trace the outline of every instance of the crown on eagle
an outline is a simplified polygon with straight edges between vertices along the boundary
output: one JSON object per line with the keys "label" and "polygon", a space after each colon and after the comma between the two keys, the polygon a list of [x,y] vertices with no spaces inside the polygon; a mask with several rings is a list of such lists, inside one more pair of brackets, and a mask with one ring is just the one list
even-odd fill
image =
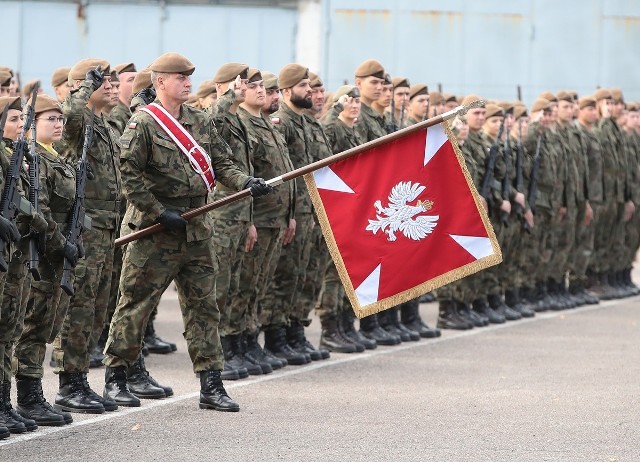
{"label": "crown on eagle", "polygon": [[429,200],[426,200],[422,201],[418,201],[418,205],[421,207],[422,207],[425,212],[431,210],[434,204],[434,202]]}

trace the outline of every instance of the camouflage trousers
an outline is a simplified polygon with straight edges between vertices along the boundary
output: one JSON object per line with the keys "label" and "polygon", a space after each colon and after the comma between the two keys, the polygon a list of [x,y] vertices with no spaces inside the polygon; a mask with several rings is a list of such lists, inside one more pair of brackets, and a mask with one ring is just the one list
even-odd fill
{"label": "camouflage trousers", "polygon": [[632,266],[636,254],[640,245],[640,212],[639,205],[636,203],[636,209],[629,222],[626,223],[625,228],[625,242],[626,252],[624,260],[628,268]]}
{"label": "camouflage trousers", "polygon": [[[104,328],[108,329],[119,298],[119,282],[122,269],[123,251],[122,247],[116,247],[114,253],[114,259],[112,269],[111,284],[109,294],[109,302],[105,319]],[[102,330],[96,334],[99,337]],[[95,331],[93,335],[96,335]]]}
{"label": "camouflage trousers", "polygon": [[338,273],[336,266],[331,258],[325,266],[325,270],[320,293],[315,310],[321,321],[334,317],[345,310],[344,304],[345,292]]}
{"label": "camouflage trousers", "polygon": [[79,260],[75,269],[74,295],[71,299],[61,330],[54,342],[53,358],[57,364],[54,372],[87,372],[89,365],[89,357],[97,342],[99,334],[104,327],[109,299],[115,246],[114,248],[115,230],[95,228],[84,231],[82,236],[85,252],[85,257]]}
{"label": "camouflage trousers", "polygon": [[618,219],[618,204],[609,202],[603,204],[600,213],[594,215],[595,227],[594,250],[594,256],[590,263],[590,269],[596,273],[605,273],[613,270],[614,263],[612,253],[612,249],[614,242],[619,241],[620,227],[615,223]]}
{"label": "camouflage trousers", "polygon": [[[594,251],[595,223],[592,221],[588,226],[584,224],[585,214],[584,208],[578,210],[578,214],[576,218],[575,243],[572,256],[570,279],[570,286],[578,283],[584,286],[587,284],[587,270]],[[594,212],[594,216],[598,214],[602,206],[598,204],[591,204],[592,208]]]}
{"label": "camouflage trousers", "polygon": [[216,300],[220,315],[219,331],[221,335],[227,335],[227,331],[237,329],[237,324],[242,323],[242,313],[232,312],[229,301],[234,298],[238,291],[241,265],[245,254],[245,246],[248,235],[249,223],[244,221],[217,219],[216,224],[216,233],[213,238],[214,248],[218,261],[219,266],[216,275]]}
{"label": "camouflage trousers", "polygon": [[314,222],[312,213],[307,214],[299,214],[296,218],[296,232],[293,242],[283,247],[280,255],[273,281],[272,290],[268,291],[261,305],[263,311],[261,317],[264,322],[263,327],[277,328],[289,325],[290,319],[295,319],[307,325],[311,322],[306,316],[300,319],[293,316],[300,316],[300,310],[295,309],[298,302],[298,295],[304,280],[313,244],[313,234]]}
{"label": "camouflage trousers", "polygon": [[52,342],[58,334],[62,326],[69,303],[69,297],[60,286],[63,268],[63,257],[50,254],[47,259],[41,259],[39,268],[41,276],[41,281],[32,281],[27,304],[23,331],[15,347],[14,362],[15,376],[33,378],[42,378],[44,374],[43,364],[45,359],[46,344]]}
{"label": "camouflage trousers", "polygon": [[320,226],[316,225],[313,229],[312,246],[308,265],[306,269],[304,281],[301,286],[296,304],[291,315],[293,319],[304,320],[309,319],[309,314],[317,304],[323,284],[323,277],[326,273],[327,264],[331,259],[328,248],[325,242]]}
{"label": "camouflage trousers", "polygon": [[532,282],[546,282],[550,273],[550,264],[552,255],[556,245],[555,243],[556,235],[553,231],[556,218],[551,209],[538,209],[535,214],[534,227],[531,234],[532,238],[532,244],[527,264],[522,270],[531,275]]}
{"label": "camouflage trousers", "polygon": [[568,209],[567,213],[562,220],[556,220],[553,226],[553,233],[555,234],[554,243],[549,269],[548,276],[558,283],[563,282],[572,262],[572,254],[575,242],[577,210],[574,205]]}
{"label": "camouflage trousers", "polygon": [[172,280],[176,282],[184,326],[183,335],[187,342],[188,350],[195,372],[207,370],[223,370],[224,359],[218,331],[220,315],[215,299],[217,262],[212,238],[194,242],[187,242],[185,231],[174,232],[163,232],[129,243],[125,249],[120,286],[120,299],[113,317],[105,350],[106,357],[104,363],[109,367],[128,366],[135,361],[141,350],[144,334],[149,317]]}
{"label": "camouflage trousers", "polygon": [[498,277],[503,291],[516,288],[518,283],[518,255],[522,250],[520,237],[522,233],[522,228],[521,223],[513,210],[507,219],[506,225],[501,223],[501,229],[500,244],[503,255],[503,262],[498,266],[503,269],[498,273]]}
{"label": "camouflage trousers", "polygon": [[[501,273],[505,270],[506,266],[504,262],[504,250],[503,252],[503,262],[495,266],[487,268],[478,274],[480,281],[480,295],[494,295],[501,294],[504,290],[501,281]],[[500,220],[499,211],[492,209],[489,214],[490,219],[496,235],[500,247],[503,248],[507,245],[508,233],[508,229]]]}
{"label": "camouflage trousers", "polygon": [[4,381],[10,380],[12,373],[12,352],[14,345],[21,333],[23,328],[29,285],[31,278],[27,270],[27,245],[20,245],[14,252],[8,267],[8,271],[0,276],[3,289],[0,310],[0,379]]}

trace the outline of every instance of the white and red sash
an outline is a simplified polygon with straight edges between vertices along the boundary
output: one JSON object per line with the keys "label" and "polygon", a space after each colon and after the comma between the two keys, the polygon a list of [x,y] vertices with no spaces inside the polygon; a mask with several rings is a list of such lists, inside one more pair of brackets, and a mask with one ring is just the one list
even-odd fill
{"label": "white and red sash", "polygon": [[151,115],[160,126],[172,139],[188,159],[192,167],[202,178],[209,191],[213,190],[215,183],[215,176],[212,168],[210,156],[197,143],[189,132],[170,114],[161,106],[155,103],[152,103],[140,109]]}

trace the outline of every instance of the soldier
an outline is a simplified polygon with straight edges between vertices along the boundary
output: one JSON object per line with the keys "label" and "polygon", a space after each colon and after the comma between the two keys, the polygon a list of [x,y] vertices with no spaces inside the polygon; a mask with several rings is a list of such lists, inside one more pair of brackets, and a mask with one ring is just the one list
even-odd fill
{"label": "soldier", "polygon": [[215,80],[204,80],[198,88],[195,96],[197,100],[197,107],[206,110],[210,110],[215,104],[218,96],[216,84]]}
{"label": "soldier", "polygon": [[35,80],[31,80],[25,84],[22,91],[22,95],[24,99],[28,99],[31,94],[36,84],[39,86],[38,89],[38,94],[42,94],[44,91],[41,86],[41,81],[37,80],[33,79]]}
{"label": "soldier", "polygon": [[446,107],[444,99],[442,93],[438,92],[432,92],[428,95],[430,96],[429,109],[430,114],[426,118],[434,117],[443,113]]}
{"label": "soldier", "polygon": [[[231,152],[217,132],[210,116],[185,104],[191,88],[191,75],[196,67],[185,57],[176,53],[166,53],[158,58],[149,66],[157,95],[156,104],[147,106],[134,114],[122,137],[121,171],[124,178],[123,184],[128,206],[122,229],[128,231],[140,229],[158,221],[166,230],[127,244],[125,251],[120,287],[121,296],[113,318],[105,352],[106,373],[104,394],[123,406],[140,406],[140,402],[127,388],[127,368],[139,358],[146,321],[171,281],[175,280],[180,299],[188,348],[195,372],[200,374],[200,408],[239,412],[239,406],[227,394],[221,380],[224,359],[218,333],[219,312],[215,300],[215,278],[216,258],[212,241],[213,223],[210,214],[199,215],[188,222],[179,215],[188,209],[204,205],[214,185],[214,178],[236,189],[249,188],[254,197],[266,194],[270,189],[263,180],[245,175],[229,159]],[[202,149],[189,149],[182,143],[178,146],[169,133],[183,134],[190,144]],[[199,170],[190,161],[192,157]]]}
{"label": "soldier", "polygon": [[71,68],[65,67],[61,67],[56,69],[53,73],[51,77],[51,86],[53,87],[57,100],[61,103],[65,100],[71,89],[72,88],[68,81],[68,74]]}
{"label": "soldier", "polygon": [[278,110],[280,105],[280,91],[277,85],[277,77],[273,73],[267,72],[262,72],[263,80],[265,88],[266,94],[265,98],[265,102],[262,108],[262,113],[266,115],[272,114]]}
{"label": "soldier", "polygon": [[408,116],[406,122],[407,127],[427,119],[426,118],[429,101],[428,87],[423,84],[414,84],[410,89],[409,93]]}
{"label": "soldier", "polygon": [[[382,91],[379,98],[371,103],[371,107],[380,115],[385,119],[389,112],[393,95],[393,83],[389,74],[385,73],[383,82]],[[386,132],[390,132],[388,125],[388,122],[385,121]]]}
{"label": "soldier", "polygon": [[[628,149],[628,183],[630,190],[630,197],[634,204],[640,204],[640,136],[637,129],[640,125],[640,107],[635,103],[627,103],[626,121],[623,128],[626,136],[626,145]],[[631,278],[632,263],[640,245],[640,213],[636,211],[627,223],[625,231],[625,243],[628,252],[626,256],[627,267],[623,271],[623,284],[630,294],[636,294],[640,293],[640,289],[634,284]]]}
{"label": "soldier", "polygon": [[8,68],[2,68],[0,71],[0,97],[6,97],[11,96],[12,91],[11,90],[11,86],[13,75],[12,71]]}
{"label": "soldier", "polygon": [[[398,130],[405,127],[409,101],[410,88],[410,84],[408,79],[404,77],[397,77],[392,79],[393,85],[393,106],[394,110],[393,119],[393,125],[395,125]],[[391,112],[389,112],[389,120],[391,117]],[[389,123],[391,123],[390,119]]]}
{"label": "soldier", "polygon": [[454,94],[444,93],[443,94],[443,99],[445,104],[444,107],[444,111],[446,112],[450,111],[454,109],[459,105],[456,97]]}
{"label": "soldier", "polygon": [[[130,108],[131,102],[133,95],[133,85],[137,72],[136,68],[134,63],[123,63],[114,67],[114,71],[116,72],[119,89],[117,105],[109,112],[109,121],[118,135],[122,134],[126,125],[132,114]],[[114,86],[115,82],[112,76],[112,86]]]}

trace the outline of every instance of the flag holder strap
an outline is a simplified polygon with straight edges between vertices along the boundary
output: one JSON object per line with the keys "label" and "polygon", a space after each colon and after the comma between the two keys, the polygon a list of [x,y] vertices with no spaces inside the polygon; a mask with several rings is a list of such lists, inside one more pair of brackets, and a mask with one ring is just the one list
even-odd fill
{"label": "flag holder strap", "polygon": [[[476,100],[467,105],[460,105],[452,110],[379,138],[310,164],[266,181],[267,184],[274,187],[294,179],[328,166],[334,163],[354,156],[371,149],[391,142],[412,133],[441,123],[452,118],[466,114],[471,109],[484,106],[485,100]],[[189,220],[213,210],[250,196],[250,189],[244,189],[238,192],[197,208],[187,211],[181,215],[184,219]],[[119,247],[136,240],[156,233],[164,229],[163,225],[158,223],[146,228],[131,233],[116,239],[115,246]]]}

